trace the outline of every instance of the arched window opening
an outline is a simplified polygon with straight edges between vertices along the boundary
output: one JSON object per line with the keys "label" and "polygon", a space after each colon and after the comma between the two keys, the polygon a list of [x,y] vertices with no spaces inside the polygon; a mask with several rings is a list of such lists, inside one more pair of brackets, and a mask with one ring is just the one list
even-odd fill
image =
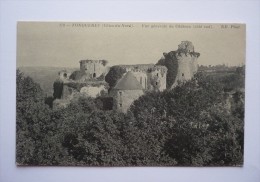
{"label": "arched window opening", "polygon": [[96,73],[93,73],[93,78],[96,78]]}
{"label": "arched window opening", "polygon": [[67,78],[67,73],[65,73],[63,74],[64,78]]}

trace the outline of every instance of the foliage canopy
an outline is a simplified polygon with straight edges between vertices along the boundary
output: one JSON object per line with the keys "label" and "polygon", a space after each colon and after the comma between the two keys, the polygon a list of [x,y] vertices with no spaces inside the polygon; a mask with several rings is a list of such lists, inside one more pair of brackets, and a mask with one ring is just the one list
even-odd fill
{"label": "foliage canopy", "polygon": [[[148,92],[133,103],[127,114],[120,113],[112,110],[103,110],[100,104],[100,99],[82,97],[70,103],[67,108],[52,110],[44,103],[44,96],[40,86],[17,70],[17,163],[25,165],[78,165],[101,166],[139,166],[143,165],[150,166],[188,166],[241,165],[243,160],[243,140],[244,94],[240,89],[244,78],[237,74],[221,77],[199,74],[192,80],[177,86],[172,90],[161,92]],[[124,70],[118,70],[112,73],[118,75],[123,74]],[[226,89],[231,81],[235,82],[231,89]],[[115,79],[110,84],[115,84]]]}

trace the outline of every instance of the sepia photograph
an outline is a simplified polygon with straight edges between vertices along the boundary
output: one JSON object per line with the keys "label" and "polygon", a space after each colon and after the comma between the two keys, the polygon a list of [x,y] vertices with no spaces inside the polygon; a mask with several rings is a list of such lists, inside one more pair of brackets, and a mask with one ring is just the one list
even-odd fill
{"label": "sepia photograph", "polygon": [[208,23],[112,22],[28,22],[17,22],[16,110],[16,166],[96,166],[100,167],[155,166],[187,166],[192,167],[213,166],[244,166],[244,121],[245,99],[245,72],[246,24]]}

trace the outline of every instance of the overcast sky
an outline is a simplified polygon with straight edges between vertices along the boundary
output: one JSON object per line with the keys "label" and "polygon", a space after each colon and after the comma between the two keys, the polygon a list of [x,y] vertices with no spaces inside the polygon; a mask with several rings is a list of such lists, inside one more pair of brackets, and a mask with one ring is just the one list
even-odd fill
{"label": "overcast sky", "polygon": [[[159,24],[149,23],[144,29],[144,23],[134,24],[132,23],[124,23],[125,26],[130,25],[130,27],[122,27],[122,23],[112,23],[111,26],[120,25],[120,27],[108,27],[108,22],[104,27],[104,23],[99,23],[95,25],[99,27],[90,27],[93,23],[41,23],[19,22],[17,28],[17,66],[44,66],[67,67],[79,67],[79,61],[83,59],[103,59],[108,60],[110,65],[123,64],[138,64],[155,63],[163,56],[163,52],[169,52],[177,49],[182,40],[188,40],[192,42],[195,48],[195,51],[201,54],[198,60],[200,65],[214,65],[218,64],[239,65],[243,64],[245,59],[245,26],[241,25],[236,25],[232,29],[230,24],[226,29],[219,24],[211,24],[211,28],[196,28],[191,24]],[[207,24],[200,24],[204,27]]]}

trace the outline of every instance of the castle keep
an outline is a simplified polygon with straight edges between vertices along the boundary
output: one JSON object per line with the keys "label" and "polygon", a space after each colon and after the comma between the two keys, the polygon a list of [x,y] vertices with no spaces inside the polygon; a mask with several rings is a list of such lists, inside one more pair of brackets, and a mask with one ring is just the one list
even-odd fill
{"label": "castle keep", "polygon": [[173,85],[174,87],[178,82],[183,82],[183,81],[192,79],[195,74],[198,70],[198,65],[197,58],[201,55],[198,53],[194,52],[194,47],[192,43],[188,41],[182,41],[180,45],[178,45],[178,49],[175,56],[177,60],[178,64],[178,69],[176,79]]}
{"label": "castle keep", "polygon": [[175,51],[171,51],[167,53],[163,53],[164,57],[159,60],[157,64],[158,65],[162,65],[166,66],[168,70],[167,73],[167,77],[166,81],[167,85],[167,89],[171,89],[173,88],[180,83],[184,82],[193,78],[198,69],[198,64],[197,60],[200,55],[200,53],[194,51],[194,47],[192,43],[189,41],[183,41],[178,45],[178,49]]}
{"label": "castle keep", "polygon": [[90,78],[97,78],[101,76],[101,75],[106,73],[107,69],[107,64],[109,63],[105,60],[81,60],[80,63],[80,71],[85,72],[87,77]]}
{"label": "castle keep", "polygon": [[120,65],[117,65],[110,68],[106,65],[109,63],[105,60],[80,60],[80,69],[72,73],[65,70],[59,71],[59,79],[54,84],[54,95],[55,99],[54,104],[58,107],[62,107],[69,103],[71,99],[75,98],[78,95],[82,95],[92,97],[96,97],[100,96],[111,97],[113,100],[113,104],[112,108],[125,113],[134,101],[147,92],[154,91],[161,91],[174,88],[178,84],[184,82],[193,78],[198,69],[198,65],[197,58],[201,55],[194,51],[194,47],[192,43],[188,41],[182,41],[177,50],[167,53],[163,53],[164,57],[155,64]]}

